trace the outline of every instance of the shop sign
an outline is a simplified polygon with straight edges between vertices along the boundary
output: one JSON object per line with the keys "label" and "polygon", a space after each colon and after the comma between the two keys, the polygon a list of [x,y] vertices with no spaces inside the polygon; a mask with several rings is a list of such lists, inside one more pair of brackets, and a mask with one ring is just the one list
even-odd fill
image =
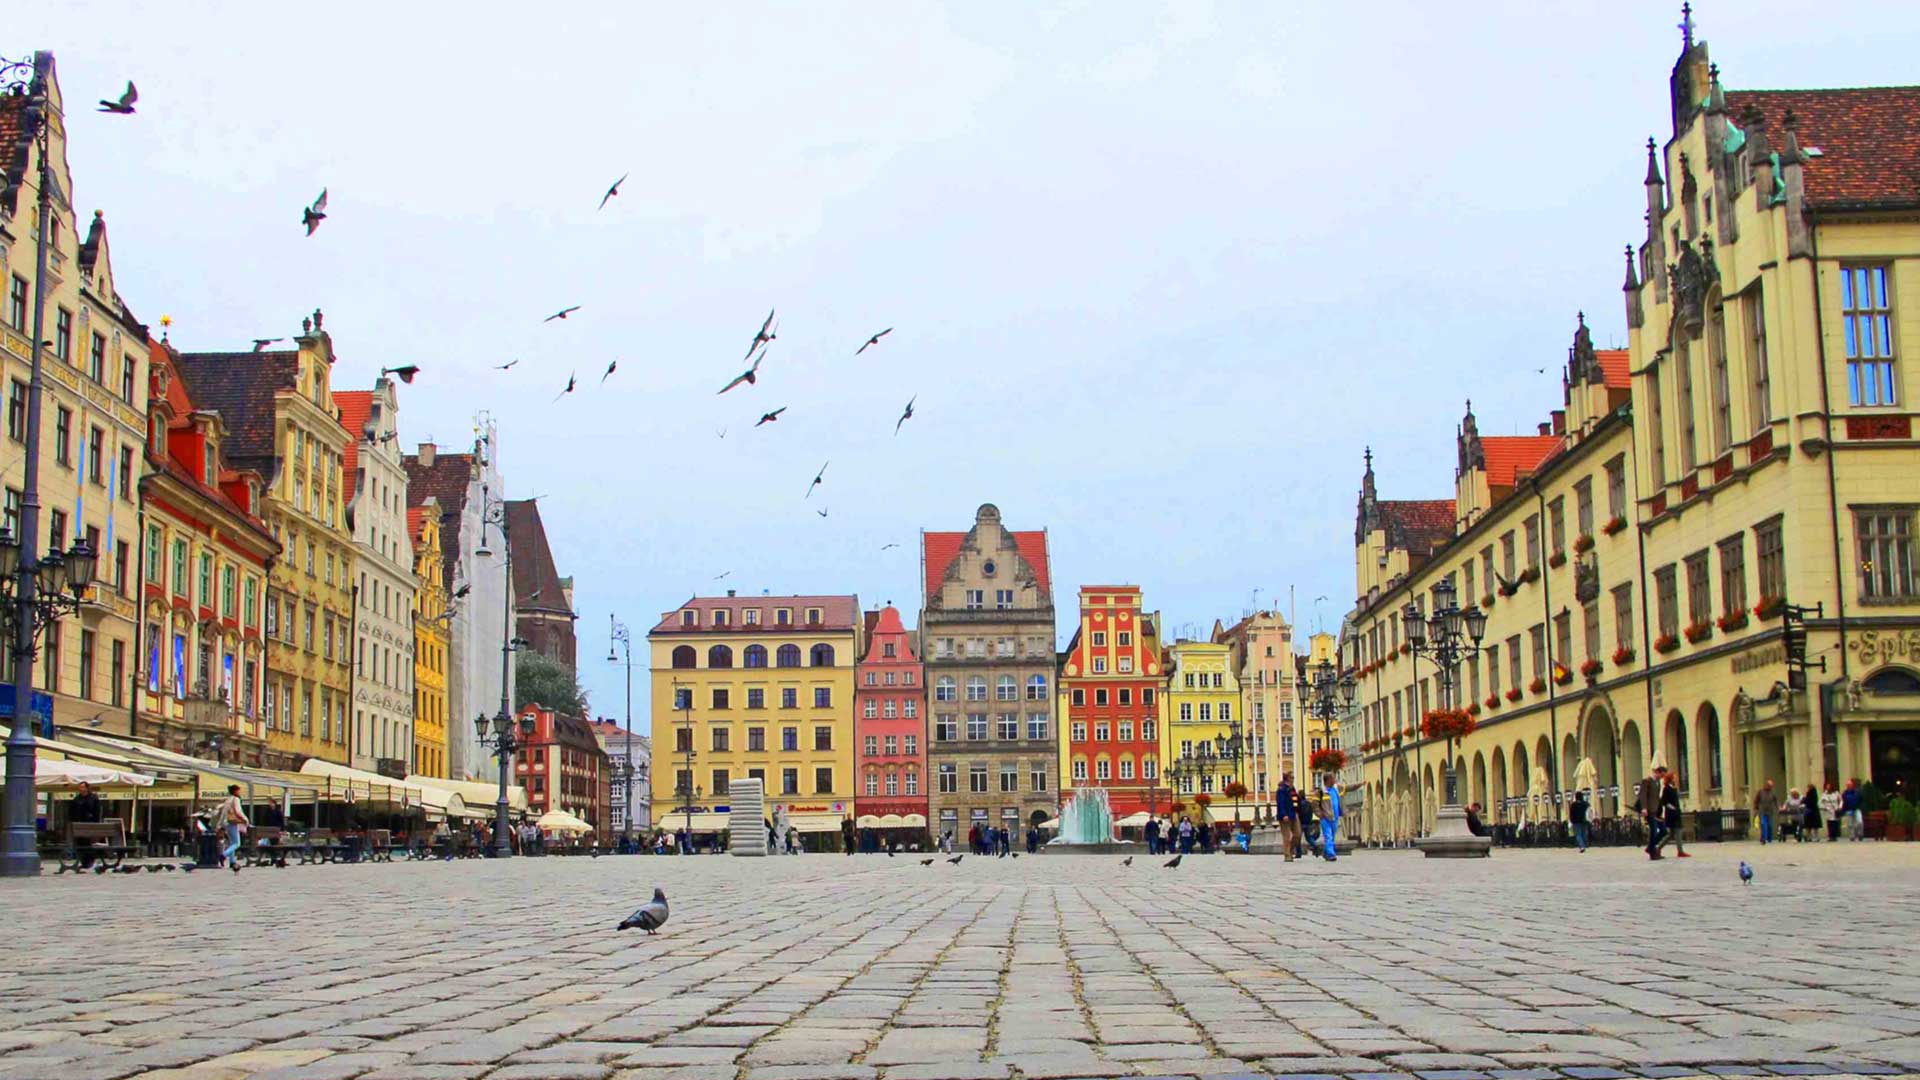
{"label": "shop sign", "polygon": [[1786,659],[1786,650],[1783,644],[1777,642],[1734,656],[1730,662],[1731,672],[1737,675],[1785,663]]}
{"label": "shop sign", "polygon": [[1886,663],[1898,659],[1920,660],[1920,627],[1906,630],[1884,631],[1873,629],[1860,630],[1848,642],[1862,663],[1869,665]]}

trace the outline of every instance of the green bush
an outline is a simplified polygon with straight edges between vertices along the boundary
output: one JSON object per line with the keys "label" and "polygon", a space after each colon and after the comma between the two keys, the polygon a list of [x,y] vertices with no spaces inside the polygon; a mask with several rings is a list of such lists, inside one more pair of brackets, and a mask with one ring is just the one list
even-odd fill
{"label": "green bush", "polygon": [[1920,822],[1920,807],[1916,807],[1914,803],[1902,797],[1894,797],[1888,804],[1889,820],[1894,823],[1901,824],[1911,827]]}
{"label": "green bush", "polygon": [[1861,792],[1862,806],[1863,810],[1870,812],[1889,810],[1889,800],[1887,795],[1872,782],[1862,785]]}

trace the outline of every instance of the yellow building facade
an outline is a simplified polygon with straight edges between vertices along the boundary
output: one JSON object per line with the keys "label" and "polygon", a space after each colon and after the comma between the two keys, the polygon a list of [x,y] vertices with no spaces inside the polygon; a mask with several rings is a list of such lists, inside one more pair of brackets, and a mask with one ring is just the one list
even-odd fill
{"label": "yellow building facade", "polygon": [[339,421],[329,386],[334,353],[319,312],[304,321],[294,350],[182,354],[178,361],[201,405],[219,410],[228,433],[224,443],[229,462],[269,477],[262,515],[283,551],[270,572],[266,610],[268,744],[270,751],[346,764],[349,760],[354,549],[342,502],[342,462],[349,435]]}
{"label": "yellow building facade", "polygon": [[[1237,781],[1252,790],[1256,767],[1246,717],[1245,698],[1230,644],[1179,640],[1168,648],[1165,668],[1168,674],[1164,713],[1168,759],[1162,769],[1172,785],[1175,799],[1188,804],[1190,816],[1198,816],[1193,796],[1206,793],[1211,799],[1210,817],[1217,821],[1233,821],[1233,800],[1223,793],[1228,784]],[[1240,817],[1251,821],[1257,805],[1257,795],[1249,795],[1241,800]]]}
{"label": "yellow building facade", "polygon": [[[68,163],[63,101],[51,54],[36,55],[36,85],[45,87],[49,103],[45,166],[54,183],[46,277],[35,276],[42,160],[39,142],[24,131],[25,96],[10,95],[0,109],[15,114],[0,120],[0,298],[0,391],[6,394],[5,454],[0,454],[4,507],[0,525],[16,537],[21,532],[35,307],[43,306],[43,356],[35,555],[68,548],[83,537],[99,556],[96,579],[81,613],[53,622],[41,640],[35,685],[52,695],[54,723],[123,734],[130,731],[138,623],[136,547],[139,541],[138,487],[144,470],[148,394],[147,331],[118,294],[103,215],[97,212],[86,222],[65,205],[64,193],[76,192]],[[11,684],[14,660],[9,650],[0,659],[0,677]]]}
{"label": "yellow building facade", "polygon": [[781,810],[813,847],[837,847],[841,821],[852,813],[854,791],[853,738],[855,667],[860,651],[863,621],[856,596],[737,597],[730,591],[726,597],[695,597],[664,616],[648,635],[653,716],[652,769],[658,827],[709,834],[725,829],[729,787],[735,778],[764,780],[768,815]]}
{"label": "yellow building facade", "polygon": [[407,522],[414,555],[415,589],[413,607],[414,639],[414,677],[413,770],[417,775],[448,779],[448,680],[449,628],[454,612],[442,580],[441,513],[437,499],[429,498],[421,505],[407,509]]}

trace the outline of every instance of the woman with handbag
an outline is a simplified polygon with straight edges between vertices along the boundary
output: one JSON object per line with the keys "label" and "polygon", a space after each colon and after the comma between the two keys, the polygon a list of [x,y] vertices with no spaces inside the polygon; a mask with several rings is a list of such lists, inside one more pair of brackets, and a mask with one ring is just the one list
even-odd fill
{"label": "woman with handbag", "polygon": [[222,825],[227,836],[227,842],[222,851],[222,860],[233,872],[238,873],[241,869],[237,856],[243,834],[250,824],[240,799],[240,788],[238,784],[229,785],[227,796],[217,811],[216,820]]}

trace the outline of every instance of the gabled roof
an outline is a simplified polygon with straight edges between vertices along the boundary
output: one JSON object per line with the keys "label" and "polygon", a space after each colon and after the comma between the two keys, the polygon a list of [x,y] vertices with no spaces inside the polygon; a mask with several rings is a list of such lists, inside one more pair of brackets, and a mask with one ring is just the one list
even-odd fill
{"label": "gabled roof", "polygon": [[[931,597],[938,594],[947,569],[958,555],[967,537],[967,532],[930,532],[923,532],[923,555],[926,575],[924,596]],[[1021,555],[1033,569],[1041,595],[1051,597],[1050,570],[1047,547],[1047,534],[1044,530],[1024,531],[1009,531]]]}
{"label": "gabled roof", "polygon": [[1380,523],[1390,546],[1403,548],[1413,555],[1424,556],[1448,542],[1455,534],[1456,510],[1453,499],[1438,500],[1382,500],[1377,503]]}
{"label": "gabled roof", "polygon": [[[906,631],[899,612],[893,605],[889,604],[878,610],[865,612],[866,652],[860,659],[862,663],[884,661],[895,663],[912,663],[918,661],[911,634]],[[884,658],[878,652],[882,634],[896,639],[901,647],[894,658]]]}
{"label": "gabled roof", "polygon": [[506,525],[512,556],[511,564],[515,606],[521,612],[542,612],[572,615],[567,602],[566,585],[557,571],[536,500],[510,500],[505,503]]}
{"label": "gabled roof", "polygon": [[373,396],[371,391],[335,391],[332,396],[339,411],[339,421],[349,438],[343,457],[343,500],[350,502],[355,494],[358,447],[365,441],[365,428],[372,412]]}
{"label": "gabled roof", "polygon": [[[432,465],[423,465],[418,455],[403,455],[402,463],[408,477],[407,503],[410,508],[421,507],[430,496],[438,500],[443,519],[449,515],[457,517],[464,512],[474,467],[474,455],[436,452]],[[441,529],[442,568],[443,584],[450,592],[454,586],[454,574],[460,555],[460,529],[457,525]]]}
{"label": "gabled roof", "polygon": [[426,508],[422,506],[411,506],[406,509],[406,520],[409,537],[412,543],[418,544],[423,535],[426,518]]}
{"label": "gabled roof", "polygon": [[[159,463],[162,471],[199,496],[244,520],[264,540],[271,540],[271,534],[262,519],[244,509],[231,497],[218,487],[204,483],[198,471],[203,464],[178,461],[172,453],[173,440],[168,437],[165,458]],[[168,343],[148,338],[150,368],[170,369],[164,400],[173,413],[168,433],[191,427],[191,413],[198,409],[189,383],[179,370],[176,361],[178,356]],[[217,449],[222,462],[221,479],[235,478],[228,449],[223,446]]]}
{"label": "gabled roof", "polygon": [[279,390],[295,388],[298,375],[298,351],[292,351],[212,353],[175,353],[175,369],[186,377],[192,388],[192,397],[198,408],[219,412],[226,434],[225,455],[234,465],[252,468],[269,480],[276,474],[275,421],[275,397]]}
{"label": "gabled roof", "polygon": [[1594,350],[1594,356],[1602,371],[1604,385],[1610,389],[1631,390],[1631,372],[1630,355],[1627,349]]}
{"label": "gabled roof", "polygon": [[[675,609],[664,613],[650,633],[711,633],[717,630],[736,633],[776,634],[815,629],[841,631],[854,629],[863,622],[857,598],[852,595],[756,595],[751,596],[693,597]],[[783,628],[774,624],[771,612],[777,608],[788,608],[794,611],[794,624]],[[699,612],[698,626],[682,628],[680,612],[689,608]],[[822,619],[818,626],[810,626],[803,621],[806,608],[820,608]],[[763,621],[757,624],[745,624],[740,613],[746,609],[759,609]],[[723,609],[730,614],[727,627],[715,628],[712,623],[712,612]]]}
{"label": "gabled roof", "polygon": [[[1553,435],[1527,436],[1483,436],[1480,440],[1490,488],[1511,488],[1516,486],[1520,477],[1536,472],[1542,463],[1561,447],[1565,437]],[[1453,504],[1445,502],[1450,517]]]}
{"label": "gabled roof", "polygon": [[1821,154],[1804,162],[1803,177],[1807,205],[1816,208],[1887,208],[1920,206],[1920,86],[1833,89],[1728,91],[1725,96],[1730,118],[1739,125],[1751,106],[1764,116],[1771,145],[1785,147],[1785,114],[1795,114],[1798,142],[1803,151],[1817,147]]}
{"label": "gabled roof", "polygon": [[[19,181],[25,171],[28,145],[25,118],[26,94],[0,95],[0,191],[6,191],[10,186],[9,181]],[[14,188],[10,210],[16,214],[19,188]]]}

